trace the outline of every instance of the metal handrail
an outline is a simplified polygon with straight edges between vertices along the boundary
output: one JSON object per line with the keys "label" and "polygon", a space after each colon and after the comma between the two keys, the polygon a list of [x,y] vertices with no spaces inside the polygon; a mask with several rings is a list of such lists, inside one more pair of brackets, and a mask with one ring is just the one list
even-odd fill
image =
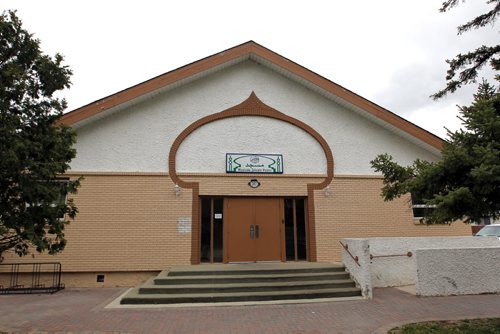
{"label": "metal handrail", "polygon": [[398,257],[403,256],[412,257],[413,255],[413,253],[409,251],[405,254],[400,254],[382,255],[374,255],[370,254],[370,260],[374,259],[375,258],[394,257]]}
{"label": "metal handrail", "polygon": [[348,245],[346,244],[344,245],[340,240],[339,242],[342,246],[344,249],[350,256],[355,262],[358,266],[361,266],[359,262],[359,260],[358,256],[354,256],[348,249]]}

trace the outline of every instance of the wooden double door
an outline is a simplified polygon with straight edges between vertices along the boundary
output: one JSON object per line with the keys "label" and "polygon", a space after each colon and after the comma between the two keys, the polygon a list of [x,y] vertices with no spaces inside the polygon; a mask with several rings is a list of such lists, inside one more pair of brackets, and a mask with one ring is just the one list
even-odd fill
{"label": "wooden double door", "polygon": [[224,231],[224,239],[226,243],[224,254],[224,262],[245,262],[268,261],[285,261],[283,224],[284,220],[283,213],[283,198],[224,198],[224,212],[226,225]]}

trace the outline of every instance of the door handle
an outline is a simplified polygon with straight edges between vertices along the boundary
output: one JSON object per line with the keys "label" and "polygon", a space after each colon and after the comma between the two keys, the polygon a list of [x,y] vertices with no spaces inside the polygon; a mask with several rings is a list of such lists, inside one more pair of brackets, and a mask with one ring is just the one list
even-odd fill
{"label": "door handle", "polygon": [[255,238],[258,239],[259,237],[259,225],[255,225]]}
{"label": "door handle", "polygon": [[250,239],[254,239],[255,232],[254,225],[250,225]]}

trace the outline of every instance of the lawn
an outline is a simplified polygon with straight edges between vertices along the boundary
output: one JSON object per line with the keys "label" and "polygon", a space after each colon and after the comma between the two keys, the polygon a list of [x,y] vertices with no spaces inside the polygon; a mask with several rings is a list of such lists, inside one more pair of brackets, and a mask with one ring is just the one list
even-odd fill
{"label": "lawn", "polygon": [[393,334],[418,334],[429,333],[433,334],[442,333],[487,334],[493,333],[500,334],[500,318],[491,318],[489,319],[478,319],[454,321],[435,321],[409,324],[399,327],[391,329],[388,333]]}

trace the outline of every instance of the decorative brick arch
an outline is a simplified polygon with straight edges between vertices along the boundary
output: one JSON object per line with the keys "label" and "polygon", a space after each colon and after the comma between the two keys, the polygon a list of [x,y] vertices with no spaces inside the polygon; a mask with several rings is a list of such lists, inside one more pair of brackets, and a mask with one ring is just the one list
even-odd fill
{"label": "decorative brick arch", "polygon": [[176,138],[171,147],[168,161],[169,175],[173,182],[183,188],[192,189],[192,233],[191,256],[191,263],[196,264],[200,263],[200,227],[199,182],[188,182],[183,180],[177,175],[176,166],[176,156],[179,148],[183,141],[192,133],[199,128],[209,123],[227,118],[246,116],[268,117],[286,122],[302,129],[315,139],[321,146],[324,152],[327,163],[327,177],[320,183],[311,183],[307,184],[308,201],[308,233],[309,237],[308,250],[310,261],[317,261],[315,223],[314,190],[319,190],[324,188],[330,184],[333,178],[333,155],[327,142],[318,132],[308,125],[301,121],[284,114],[265,104],[252,92],[250,96],[243,102],[235,106],[218,113],[201,118],[190,125]]}

